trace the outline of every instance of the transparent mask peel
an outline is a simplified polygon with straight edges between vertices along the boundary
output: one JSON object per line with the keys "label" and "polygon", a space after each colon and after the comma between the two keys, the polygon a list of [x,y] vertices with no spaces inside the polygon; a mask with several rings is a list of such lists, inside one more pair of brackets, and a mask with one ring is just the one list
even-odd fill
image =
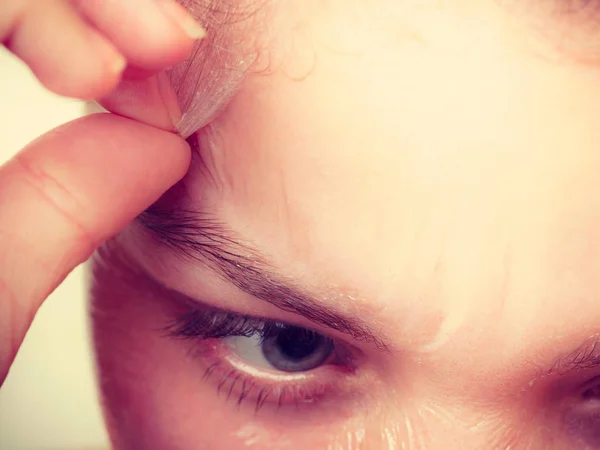
{"label": "transparent mask peel", "polygon": [[258,36],[262,34],[259,25],[262,21],[262,6],[242,7],[243,0],[179,0],[207,30],[207,36],[197,43],[189,58],[167,72],[177,96],[183,116],[175,129],[185,139],[211,122],[225,107],[240,87],[245,76],[258,59]]}

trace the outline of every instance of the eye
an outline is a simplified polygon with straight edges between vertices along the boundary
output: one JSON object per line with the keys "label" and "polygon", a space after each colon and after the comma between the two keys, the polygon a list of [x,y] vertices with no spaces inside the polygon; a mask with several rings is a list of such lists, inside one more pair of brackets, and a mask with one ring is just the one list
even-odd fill
{"label": "eye", "polygon": [[269,331],[268,335],[264,336],[257,332],[249,336],[237,336],[226,338],[225,342],[236,356],[259,368],[275,370],[286,372],[303,372],[312,370],[322,365],[332,356],[334,349],[334,344],[332,340],[309,329],[285,324],[277,324]]}
{"label": "eye", "polygon": [[208,307],[195,307],[177,318],[167,329],[168,337],[191,340],[194,353],[204,368],[203,381],[214,384],[218,396],[224,393],[226,400],[235,399],[238,406],[245,402],[254,405],[254,414],[268,406],[273,407],[272,411],[291,405],[296,414],[301,404],[310,408],[318,402],[325,408],[346,400],[355,400],[357,395],[358,362],[362,353],[352,346],[307,328],[270,319],[255,317]]}
{"label": "eye", "polygon": [[595,377],[591,382],[587,383],[582,393],[571,405],[567,411],[565,418],[567,429],[572,436],[581,441],[592,448],[600,448],[600,377]]}
{"label": "eye", "polygon": [[590,388],[585,390],[583,394],[583,398],[589,400],[595,400],[599,402],[600,402],[600,380],[597,380],[599,384]]}

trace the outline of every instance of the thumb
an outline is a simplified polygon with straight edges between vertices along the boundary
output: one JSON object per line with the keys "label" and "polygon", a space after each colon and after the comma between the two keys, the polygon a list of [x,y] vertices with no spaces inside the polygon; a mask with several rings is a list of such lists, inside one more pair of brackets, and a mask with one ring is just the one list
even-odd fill
{"label": "thumb", "polygon": [[189,165],[190,151],[185,141],[175,135],[112,114],[97,114],[69,123],[36,140],[0,169],[0,385],[3,381],[39,306],[73,268],[88,258],[99,244],[119,231],[184,175]]}

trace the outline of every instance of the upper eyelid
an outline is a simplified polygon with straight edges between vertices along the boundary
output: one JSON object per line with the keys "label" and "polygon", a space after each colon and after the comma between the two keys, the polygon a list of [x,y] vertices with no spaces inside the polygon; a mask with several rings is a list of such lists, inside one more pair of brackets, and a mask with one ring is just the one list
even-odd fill
{"label": "upper eyelid", "polygon": [[579,346],[572,351],[563,354],[556,357],[547,372],[548,375],[556,374],[561,375],[583,370],[594,369],[600,367],[600,335],[595,335],[585,341]]}
{"label": "upper eyelid", "polygon": [[240,335],[250,331],[254,332],[260,330],[260,323],[265,323],[274,320],[256,317],[212,307],[203,307],[195,306],[182,315],[177,316],[166,328],[166,330],[170,336],[190,338],[216,338],[225,337],[233,335]]}
{"label": "upper eyelid", "polygon": [[[175,337],[174,333],[179,319],[195,311],[210,309],[237,317],[243,317],[253,320],[259,321],[278,322],[308,329],[354,348],[364,351],[365,349],[350,340],[342,333],[331,333],[335,331],[292,313],[287,313],[284,318],[272,308],[264,308],[254,309],[248,302],[241,302],[248,306],[242,307],[246,311],[235,310],[231,301],[226,302],[227,306],[223,308],[223,302],[212,300],[203,300],[198,297],[193,297],[189,294],[179,290],[171,284],[164,284],[160,275],[147,268],[142,264],[141,268],[147,281],[152,284],[152,289],[157,296],[166,300],[167,307],[164,313],[169,317],[162,325],[154,330],[166,337],[170,336]],[[215,296],[219,299],[220,295],[213,293],[206,293],[211,297]],[[144,245],[144,241],[132,240],[140,245]],[[185,332],[179,336],[185,339]],[[385,352],[391,353],[386,347]],[[383,351],[380,347],[376,351]],[[194,338],[191,334],[188,338]]]}
{"label": "upper eyelid", "polygon": [[[193,306],[186,312],[175,317],[165,328],[166,334],[173,337],[194,338],[218,338],[236,335],[240,336],[253,333],[264,333],[265,326],[275,326],[279,324],[304,328],[334,340],[338,340],[321,331],[308,326],[283,320],[245,314],[208,306]],[[212,329],[205,329],[212,326]]]}
{"label": "upper eyelid", "polygon": [[361,317],[346,315],[324,305],[295,286],[278,281],[270,266],[253,247],[241,242],[225,225],[209,214],[193,211],[173,208],[165,209],[155,205],[139,216],[138,221],[159,243],[165,245],[177,254],[202,264],[220,276],[227,282],[255,298],[271,304],[282,310],[303,317],[316,324],[350,336],[357,341],[372,345],[378,350],[388,352],[391,346],[381,337],[372,332],[369,326]]}

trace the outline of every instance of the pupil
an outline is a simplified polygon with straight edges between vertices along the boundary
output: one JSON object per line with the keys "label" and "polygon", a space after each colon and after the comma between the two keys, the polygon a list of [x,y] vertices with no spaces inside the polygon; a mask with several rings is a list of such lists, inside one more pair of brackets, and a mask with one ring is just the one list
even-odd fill
{"label": "pupil", "polygon": [[281,354],[290,359],[295,361],[299,361],[312,355],[319,347],[321,345],[322,337],[311,331],[297,327],[288,327],[278,335],[276,339],[276,344],[279,348]]}
{"label": "pupil", "polygon": [[587,390],[583,393],[583,397],[586,399],[600,399],[600,386],[596,386]]}
{"label": "pupil", "polygon": [[275,330],[267,337],[262,341],[261,346],[262,353],[266,360],[274,369],[289,372],[299,372],[311,370],[323,364],[334,351],[334,345],[332,340],[326,337],[305,328],[282,324],[279,324]]}

